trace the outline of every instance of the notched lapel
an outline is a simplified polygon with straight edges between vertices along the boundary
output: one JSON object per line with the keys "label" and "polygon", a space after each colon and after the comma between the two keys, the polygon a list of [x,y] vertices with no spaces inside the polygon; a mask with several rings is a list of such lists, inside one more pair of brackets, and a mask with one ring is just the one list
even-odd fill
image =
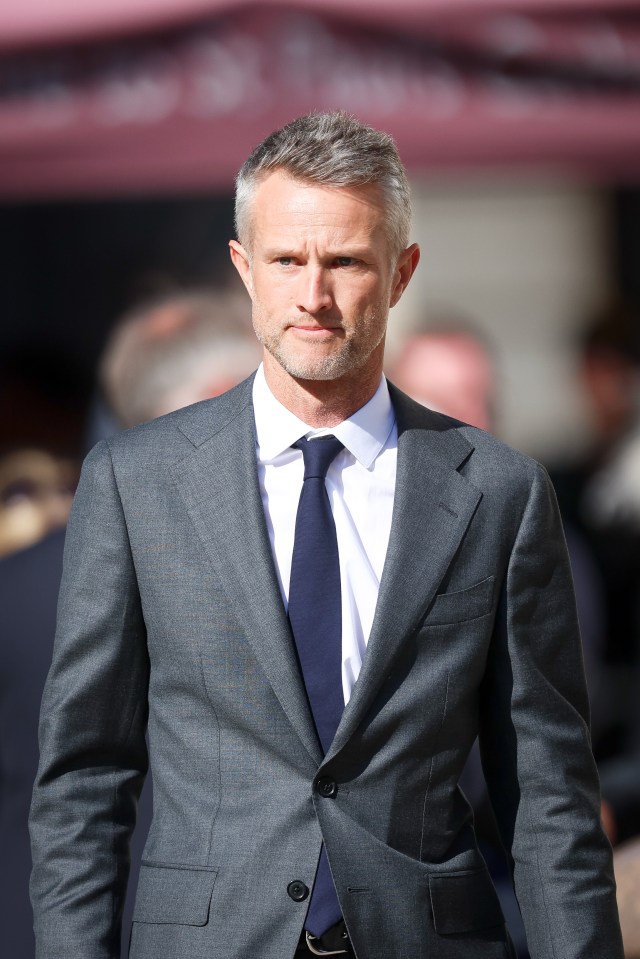
{"label": "notched lapel", "polygon": [[242,625],[247,638],[283,709],[316,765],[322,757],[299,671],[292,638],[278,586],[264,514],[257,475],[254,419],[248,386],[246,403],[235,407],[235,415],[216,419],[226,424],[213,434],[211,415],[204,424],[202,416],[195,415],[182,429],[196,447],[192,453],[172,467],[173,477],[200,539],[218,575],[234,613]]}
{"label": "notched lapel", "polygon": [[457,471],[474,449],[448,419],[423,409],[389,385],[398,423],[398,461],[391,533],[382,576],[374,620],[364,661],[328,758],[342,747],[358,726],[388,673],[405,639],[420,623],[456,553],[481,498],[481,493]]}

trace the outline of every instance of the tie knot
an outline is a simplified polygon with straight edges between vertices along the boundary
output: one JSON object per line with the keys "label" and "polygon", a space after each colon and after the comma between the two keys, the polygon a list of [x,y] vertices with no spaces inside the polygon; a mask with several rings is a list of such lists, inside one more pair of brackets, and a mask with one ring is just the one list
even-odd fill
{"label": "tie knot", "polygon": [[331,463],[344,447],[342,443],[334,435],[313,439],[309,441],[304,437],[293,444],[294,448],[300,449],[303,454],[305,471],[304,480],[314,477],[324,479]]}

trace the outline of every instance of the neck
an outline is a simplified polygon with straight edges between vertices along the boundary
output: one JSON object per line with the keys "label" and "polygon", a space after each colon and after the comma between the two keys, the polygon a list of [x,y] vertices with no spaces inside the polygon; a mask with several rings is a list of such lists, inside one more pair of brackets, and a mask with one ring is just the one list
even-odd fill
{"label": "neck", "polygon": [[335,380],[307,380],[294,377],[287,373],[269,354],[265,352],[264,363],[265,378],[271,391],[278,401],[301,420],[312,427],[334,427],[352,415],[372,398],[379,386],[382,373],[382,356],[378,362],[367,364],[367,367]]}

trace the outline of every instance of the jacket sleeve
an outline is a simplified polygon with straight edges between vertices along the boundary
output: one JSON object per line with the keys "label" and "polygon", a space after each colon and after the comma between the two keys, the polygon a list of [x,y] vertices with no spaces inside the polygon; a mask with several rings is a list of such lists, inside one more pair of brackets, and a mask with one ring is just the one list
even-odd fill
{"label": "jacket sleeve", "polygon": [[45,688],[40,719],[40,763],[34,790],[30,821],[33,862],[31,885],[38,959],[64,959],[78,955],[86,959],[116,959],[120,954],[120,926],[129,868],[129,843],[135,820],[137,802],[148,765],[145,738],[147,711],[148,665],[145,628],[125,522],[107,445],[101,442],[86,458],[68,527],[53,660]]}
{"label": "jacket sleeve", "polygon": [[544,469],[537,465],[511,553],[480,702],[480,742],[484,771],[502,840],[512,860],[515,889],[520,904],[532,959],[623,959],[616,903],[610,847],[601,827],[598,780],[590,744],[588,704],[571,573],[554,492]]}

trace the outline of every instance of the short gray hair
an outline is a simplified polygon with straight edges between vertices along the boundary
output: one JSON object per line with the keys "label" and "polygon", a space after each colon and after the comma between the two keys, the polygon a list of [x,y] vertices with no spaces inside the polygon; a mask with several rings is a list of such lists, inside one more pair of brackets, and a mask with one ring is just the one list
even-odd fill
{"label": "short gray hair", "polygon": [[344,112],[310,114],[297,119],[271,134],[255,148],[238,173],[236,180],[235,222],[237,238],[248,251],[251,245],[251,208],[256,188],[265,177],[277,170],[282,170],[295,179],[328,186],[357,186],[376,183],[381,189],[387,208],[389,237],[393,251],[397,254],[408,245],[411,216],[410,190],[407,175],[394,142],[390,135],[369,126]]}

